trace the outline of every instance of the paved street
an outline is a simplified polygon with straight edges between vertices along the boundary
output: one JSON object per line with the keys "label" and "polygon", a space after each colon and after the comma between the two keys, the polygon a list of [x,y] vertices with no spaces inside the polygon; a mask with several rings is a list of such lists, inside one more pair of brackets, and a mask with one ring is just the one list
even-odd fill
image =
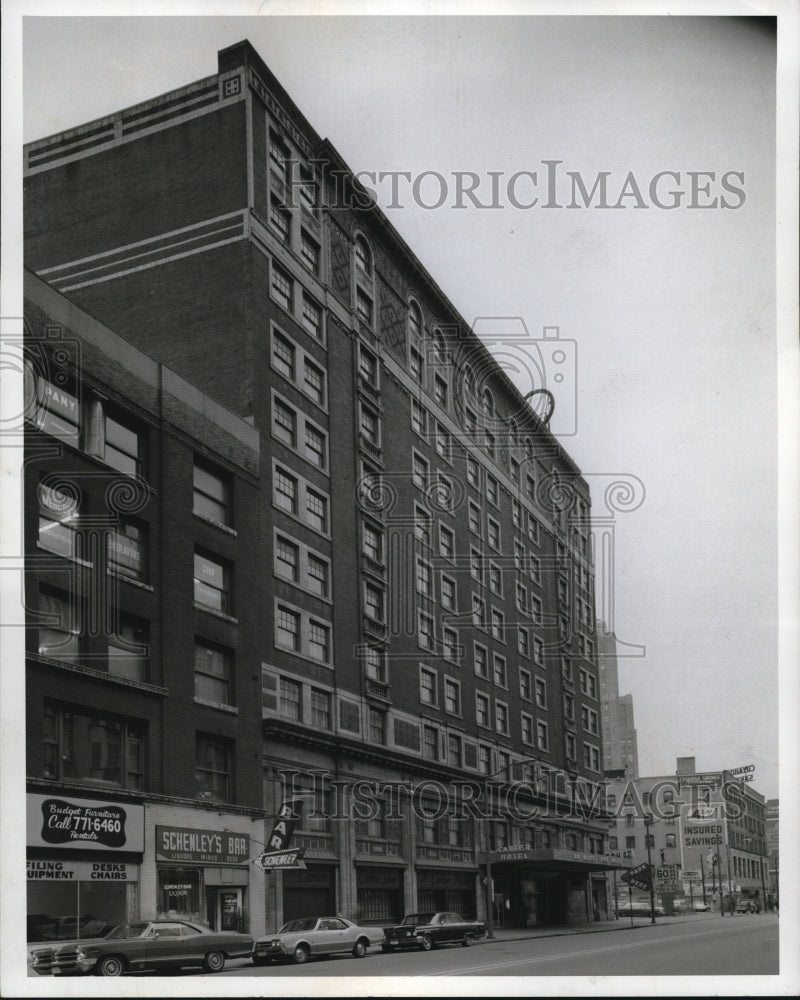
{"label": "paved street", "polygon": [[459,947],[440,948],[428,953],[415,952],[386,955],[374,948],[362,961],[347,957],[316,960],[300,967],[291,963],[262,968],[233,962],[225,975],[266,977],[497,976],[559,976],[778,975],[778,917],[770,914],[720,918],[716,915],[700,915],[674,919],[662,918],[655,925],[640,921],[631,929],[629,921],[620,921],[601,930],[551,935],[544,931],[526,936],[524,931],[508,934],[499,931],[496,940],[477,942],[469,951]]}

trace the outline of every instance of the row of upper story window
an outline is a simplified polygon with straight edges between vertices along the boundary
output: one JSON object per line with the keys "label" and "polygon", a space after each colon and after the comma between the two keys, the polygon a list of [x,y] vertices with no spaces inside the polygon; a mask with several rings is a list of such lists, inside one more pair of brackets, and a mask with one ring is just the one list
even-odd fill
{"label": "row of upper story window", "polygon": [[[45,700],[43,708],[42,728],[43,778],[53,781],[119,788],[134,791],[148,791],[148,769],[150,765],[150,740],[149,727],[146,721],[87,707]],[[235,740],[200,731],[194,731],[195,755],[194,788],[190,795],[199,800],[211,800],[228,803],[235,802]]]}

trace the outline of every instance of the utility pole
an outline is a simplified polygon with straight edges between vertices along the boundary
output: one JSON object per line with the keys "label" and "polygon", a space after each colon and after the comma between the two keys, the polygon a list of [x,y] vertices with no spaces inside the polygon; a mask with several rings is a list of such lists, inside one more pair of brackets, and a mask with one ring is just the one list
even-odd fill
{"label": "utility pole", "polygon": [[655,925],[655,900],[653,878],[653,868],[651,856],[651,838],[650,831],[652,824],[652,814],[645,814],[644,820],[646,835],[646,843],[648,862],[651,911],[651,923]]}

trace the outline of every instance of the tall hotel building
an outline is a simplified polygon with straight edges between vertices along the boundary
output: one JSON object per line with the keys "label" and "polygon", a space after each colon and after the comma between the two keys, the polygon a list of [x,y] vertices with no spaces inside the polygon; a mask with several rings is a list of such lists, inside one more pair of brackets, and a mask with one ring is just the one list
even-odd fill
{"label": "tall hotel building", "polygon": [[[150,650],[122,682],[105,660],[83,661],[80,621],[62,656],[43,625],[31,629],[28,686],[29,859],[39,895],[28,903],[45,923],[61,904],[44,890],[48,861],[86,858],[80,843],[41,844],[41,800],[132,803],[141,811],[136,864],[140,888],[126,890],[128,913],[193,912],[217,927],[236,906],[241,929],[260,932],[296,915],[340,912],[366,923],[389,923],[414,910],[446,909],[495,920],[529,924],[585,921],[607,910],[604,873],[618,863],[605,852],[608,826],[600,795],[603,769],[588,490],[582,474],[378,208],[369,202],[329,140],[320,138],[247,41],[220,51],[217,75],[25,147],[25,250],[32,300],[45,298],[60,330],[88,326],[109,353],[63,374],[61,407],[75,401],[79,417],[60,447],[61,472],[117,468],[150,489],[150,503],[123,532],[152,570],[138,579],[117,566],[119,599],[137,612],[131,641]],[[304,848],[304,867],[264,873],[255,864],[286,794],[304,802],[293,845]],[[50,370],[32,367],[39,403],[30,431],[37,476],[44,477],[57,410]],[[66,753],[103,754],[96,720],[124,737],[132,766],[65,765]],[[174,449],[153,430],[177,410],[163,402],[178,383],[187,400]],[[75,563],[64,534],[47,573]],[[31,607],[57,611],[50,581]],[[228,855],[202,836],[238,834]],[[68,533],[85,533],[84,508],[73,508]],[[47,337],[46,323],[34,321],[32,341]],[[137,383],[132,357],[151,380]]]}

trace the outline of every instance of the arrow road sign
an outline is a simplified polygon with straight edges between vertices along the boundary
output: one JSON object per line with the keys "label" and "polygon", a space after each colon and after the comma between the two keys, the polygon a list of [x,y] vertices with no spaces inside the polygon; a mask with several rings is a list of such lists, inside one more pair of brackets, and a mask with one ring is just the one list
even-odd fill
{"label": "arrow road sign", "polygon": [[303,859],[305,848],[296,848],[285,851],[271,852],[265,852],[253,861],[265,871],[271,870],[292,868],[297,869],[305,869],[306,865]]}
{"label": "arrow road sign", "polygon": [[651,885],[651,880],[650,865],[643,863],[629,871],[625,872],[621,875],[621,881],[643,891],[649,890]]}

